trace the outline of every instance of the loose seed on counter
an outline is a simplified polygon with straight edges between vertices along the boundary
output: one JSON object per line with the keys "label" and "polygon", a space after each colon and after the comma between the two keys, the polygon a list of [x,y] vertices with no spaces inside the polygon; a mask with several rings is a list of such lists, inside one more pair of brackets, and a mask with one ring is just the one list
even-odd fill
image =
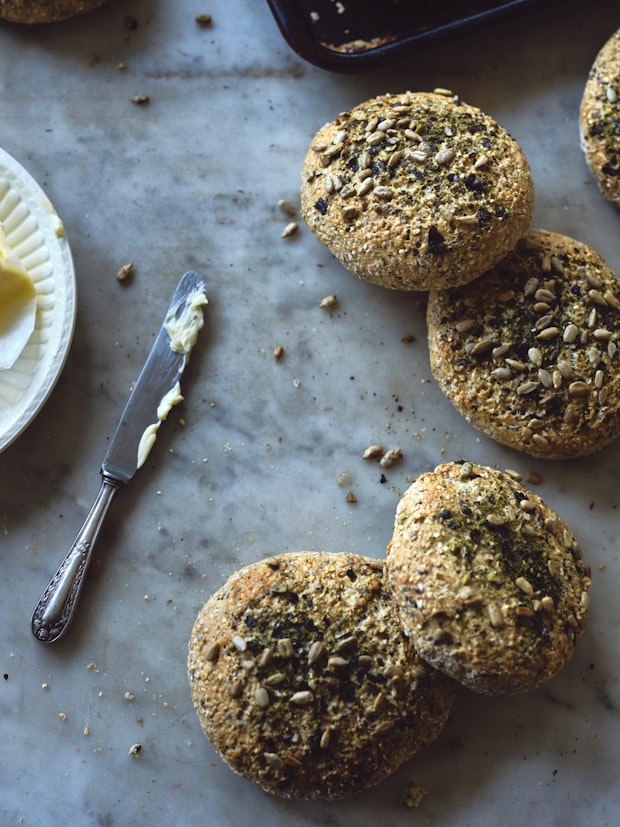
{"label": "loose seed on counter", "polygon": [[297,221],[293,221],[286,225],[281,235],[282,238],[287,238],[291,237],[297,233],[299,229],[299,225]]}

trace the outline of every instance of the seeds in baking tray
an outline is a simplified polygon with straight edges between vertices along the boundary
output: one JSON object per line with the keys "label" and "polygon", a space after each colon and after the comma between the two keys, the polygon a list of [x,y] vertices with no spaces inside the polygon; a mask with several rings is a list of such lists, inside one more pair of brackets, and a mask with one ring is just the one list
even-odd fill
{"label": "seeds in baking tray", "polygon": [[534,595],[534,590],[530,582],[525,578],[521,576],[515,579],[515,585],[524,593],[528,595]]}
{"label": "seeds in baking tray", "polygon": [[238,651],[243,652],[247,649],[247,642],[244,637],[235,634],[232,638],[232,642],[234,646]]}
{"label": "seeds in baking tray", "polygon": [[470,355],[475,355],[486,352],[491,349],[493,345],[495,340],[489,337],[478,341],[474,344],[470,351]]}
{"label": "seeds in baking tray", "polygon": [[267,708],[270,704],[270,699],[269,692],[263,686],[259,686],[255,692],[255,701],[256,705],[262,708]]}
{"label": "seeds in baking tray", "polygon": [[547,327],[539,332],[536,338],[543,340],[550,340],[554,338],[559,335],[559,328],[552,326],[554,327]]}
{"label": "seeds in baking tray", "polygon": [[314,698],[312,691],[308,690],[301,690],[294,693],[290,698],[290,702],[298,706],[308,706],[313,702]]}
{"label": "seeds in baking tray", "polygon": [[311,645],[308,652],[308,665],[313,666],[319,663],[326,655],[327,649],[322,641],[314,641]]}
{"label": "seeds in baking tray", "polygon": [[517,394],[521,396],[531,393],[536,390],[539,386],[539,382],[530,381],[526,381],[518,386],[516,390]]}
{"label": "seeds in baking tray", "polygon": [[501,628],[504,624],[504,618],[500,607],[497,603],[493,602],[487,605],[487,611],[492,628]]}
{"label": "seeds in baking tray", "polygon": [[291,658],[294,654],[294,649],[293,644],[290,638],[282,638],[277,641],[277,646],[278,654],[283,658]]}
{"label": "seeds in baking tray", "polygon": [[596,304],[600,306],[608,306],[604,296],[600,291],[594,289],[590,289],[588,293],[589,298]]}
{"label": "seeds in baking tray", "polygon": [[531,347],[528,351],[528,357],[534,366],[541,367],[543,360],[542,353],[539,348]]}
{"label": "seeds in baking tray", "polygon": [[211,642],[205,647],[204,654],[205,659],[209,662],[214,662],[218,659],[220,651],[220,647],[219,643],[215,642]]}
{"label": "seeds in baking tray", "polygon": [[589,394],[589,388],[588,384],[584,381],[579,380],[570,383],[568,387],[568,391],[571,396],[583,396]]}
{"label": "seeds in baking tray", "polygon": [[298,222],[294,221],[287,224],[284,229],[281,236],[283,238],[287,238],[293,236],[298,231],[299,227]]}
{"label": "seeds in baking tray", "polygon": [[516,609],[516,613],[517,617],[522,619],[531,618],[535,615],[531,608],[524,606],[518,606]]}

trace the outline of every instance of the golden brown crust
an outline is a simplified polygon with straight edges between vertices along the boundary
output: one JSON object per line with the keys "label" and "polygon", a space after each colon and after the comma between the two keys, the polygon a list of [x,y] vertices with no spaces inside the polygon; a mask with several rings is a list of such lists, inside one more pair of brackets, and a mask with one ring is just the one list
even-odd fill
{"label": "golden brown crust", "polygon": [[0,17],[12,22],[30,24],[56,22],[85,13],[103,4],[106,0],[0,0]]}
{"label": "golden brown crust", "polygon": [[447,94],[409,93],[385,95],[366,101],[319,130],[307,154],[302,172],[301,214],[310,229],[350,271],[365,280],[393,289],[425,290],[465,283],[475,278],[506,254],[530,225],[535,196],[529,166],[517,142],[489,116]]}
{"label": "golden brown crust", "polygon": [[203,607],[194,625],[189,646],[188,668],[192,697],[203,729],[229,766],[269,792],[284,797],[333,799],[343,797],[378,783],[422,747],[436,737],[446,721],[454,696],[454,682],[429,667],[415,655],[399,626],[397,615],[384,587],[383,563],[355,555],[298,551],[255,563],[235,573]]}
{"label": "golden brown crust", "polygon": [[589,167],[599,188],[606,199],[620,207],[620,29],[618,29],[601,48],[590,70],[582,98],[580,110],[580,130],[582,147]]}
{"label": "golden brown crust", "polygon": [[577,541],[560,518],[540,498],[507,475],[466,462],[445,464],[418,478],[399,503],[386,564],[388,585],[400,610],[401,623],[419,654],[437,668],[474,690],[486,694],[508,694],[535,688],[550,679],[569,659],[587,618],[589,571],[583,564]]}
{"label": "golden brown crust", "polygon": [[565,236],[541,230],[531,230],[502,262],[475,282],[456,289],[430,292],[427,314],[431,369],[444,393],[471,424],[502,444],[541,458],[564,459],[590,454],[614,440],[620,434],[620,378],[618,345],[620,337],[620,283],[593,248]]}

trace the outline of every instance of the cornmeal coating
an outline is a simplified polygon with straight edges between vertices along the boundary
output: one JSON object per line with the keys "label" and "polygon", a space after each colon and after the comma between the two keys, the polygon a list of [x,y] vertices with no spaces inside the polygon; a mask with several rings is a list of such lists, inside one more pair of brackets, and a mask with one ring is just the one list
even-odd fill
{"label": "cornmeal coating", "polygon": [[504,256],[531,224],[534,205],[534,191],[529,165],[519,145],[492,117],[448,94],[406,92],[375,97],[340,115],[317,132],[304,161],[301,190],[301,216],[315,235],[348,270],[365,280],[392,289],[421,290],[470,282]]}
{"label": "cornmeal coating", "polygon": [[430,292],[427,313],[427,322],[431,369],[440,386],[457,410],[474,426],[502,444],[531,455],[547,459],[566,459],[590,454],[611,442],[620,434],[620,355],[617,351],[620,335],[620,283],[595,250],[577,240],[545,230],[531,230],[498,265],[470,284],[449,290]]}
{"label": "cornmeal coating", "polygon": [[590,70],[581,101],[579,121],[581,142],[587,163],[594,178],[604,197],[620,208],[620,29],[618,29],[601,48]]}
{"label": "cornmeal coating", "polygon": [[31,24],[56,22],[85,13],[103,4],[106,0],[0,0],[0,17],[13,22]]}
{"label": "cornmeal coating", "polygon": [[266,791],[282,797],[336,799],[377,784],[438,735],[446,721],[456,692],[454,682],[432,669],[417,656],[399,627],[397,614],[384,585],[383,562],[355,555],[303,551],[283,554],[252,564],[233,574],[200,611],[191,634],[188,663],[191,693],[203,730],[232,769],[260,785]]}
{"label": "cornmeal coating", "polygon": [[388,586],[399,609],[402,627],[418,652],[428,663],[471,689],[484,694],[509,694],[533,689],[550,680],[569,659],[586,622],[590,574],[581,557],[579,545],[563,521],[542,499],[506,474],[468,462],[448,463],[420,476],[405,493],[398,506],[386,564]]}

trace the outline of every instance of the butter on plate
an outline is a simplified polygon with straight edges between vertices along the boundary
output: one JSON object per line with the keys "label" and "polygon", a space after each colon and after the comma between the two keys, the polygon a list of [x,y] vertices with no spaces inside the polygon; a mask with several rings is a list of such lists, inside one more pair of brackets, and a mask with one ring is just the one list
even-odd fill
{"label": "butter on plate", "polygon": [[36,289],[30,277],[17,258],[8,247],[0,226],[0,370],[7,370],[12,367],[22,352],[34,330],[36,317],[37,301]]}

